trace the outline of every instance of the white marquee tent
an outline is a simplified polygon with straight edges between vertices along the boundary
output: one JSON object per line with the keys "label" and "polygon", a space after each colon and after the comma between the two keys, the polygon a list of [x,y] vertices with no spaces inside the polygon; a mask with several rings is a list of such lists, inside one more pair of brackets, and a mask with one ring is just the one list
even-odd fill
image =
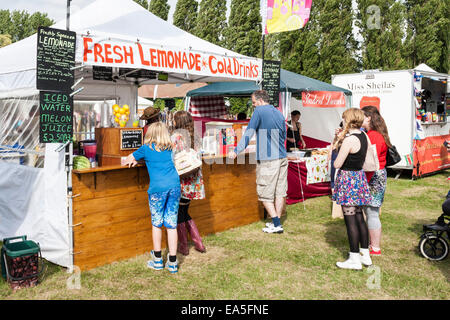
{"label": "white marquee tent", "polygon": [[[208,82],[242,80],[261,82],[262,60],[246,57],[207,42],[180,29],[157,17],[131,0],[98,0],[70,16],[70,30],[76,32],[77,38],[75,64],[80,67],[75,72],[75,79],[84,78],[78,86],[85,89],[74,96],[74,100],[95,100],[112,99],[136,109],[138,85],[145,84],[179,83],[197,81]],[[44,259],[66,267],[73,267],[71,212],[70,171],[65,165],[65,154],[61,144],[46,144],[45,151],[39,154],[45,157],[43,169],[9,162],[0,156],[0,239],[26,234],[30,238],[40,243]],[[37,34],[0,49],[0,150],[5,150],[8,135],[15,129],[16,119],[7,115],[28,114],[32,106],[38,103],[39,92],[36,88],[36,68]],[[168,73],[168,81],[118,78],[115,82],[92,80],[92,65],[113,67],[115,75],[119,68],[145,69]],[[66,21],[62,20],[51,27],[58,29],[66,29]]]}

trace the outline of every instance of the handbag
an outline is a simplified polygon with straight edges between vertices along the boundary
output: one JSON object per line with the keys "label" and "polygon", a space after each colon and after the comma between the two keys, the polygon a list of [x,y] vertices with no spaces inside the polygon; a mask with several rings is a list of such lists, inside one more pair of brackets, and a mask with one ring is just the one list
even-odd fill
{"label": "handbag", "polygon": [[334,201],[332,201],[332,217],[333,219],[340,218],[344,218],[342,209],[341,205],[339,205]]}
{"label": "handbag", "polygon": [[371,143],[369,138],[365,132],[364,133],[367,139],[367,144],[368,144],[367,148],[366,157],[362,169],[367,172],[374,172],[380,169],[379,162],[376,147],[376,145],[372,144]]}
{"label": "handbag", "polygon": [[401,157],[396,148],[393,144],[390,148],[388,148],[386,159],[386,166],[392,166],[396,164],[401,161]]}
{"label": "handbag", "polygon": [[202,161],[198,158],[197,153],[194,149],[190,148],[189,150],[184,150],[177,152],[174,156],[174,164],[176,169],[179,176],[186,176],[198,170],[202,165]]}

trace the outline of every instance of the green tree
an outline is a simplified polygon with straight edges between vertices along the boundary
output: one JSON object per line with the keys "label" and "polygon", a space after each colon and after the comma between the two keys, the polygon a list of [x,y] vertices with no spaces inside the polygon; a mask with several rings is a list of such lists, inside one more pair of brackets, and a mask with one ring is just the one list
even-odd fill
{"label": "green tree", "polygon": [[175,11],[173,17],[173,24],[179,28],[190,33],[194,32],[197,21],[198,11],[198,4],[196,0],[178,0],[176,6]]}
{"label": "green tree", "polygon": [[151,0],[149,8],[150,13],[151,12],[162,19],[167,21],[170,8],[170,5],[169,5],[167,0]]}
{"label": "green tree", "polygon": [[363,69],[399,70],[407,68],[407,63],[404,58],[403,41],[405,34],[405,7],[399,0],[357,0],[358,8],[356,26],[359,28],[362,39],[361,47],[362,51],[361,64]]}
{"label": "green tree", "polygon": [[195,30],[195,35],[209,42],[219,45],[223,45],[223,36],[222,32],[226,27],[226,0],[201,0],[200,7],[197,19],[197,24]]}
{"label": "green tree", "polygon": [[229,49],[244,55],[255,57],[260,56],[261,48],[261,35],[262,29],[261,25],[260,4],[260,0],[231,0],[231,12],[228,22],[228,26],[224,32],[224,36],[225,46]]}
{"label": "green tree", "polygon": [[15,10],[11,12],[8,10],[0,10],[0,34],[6,35],[6,34],[10,36],[12,43],[23,39],[37,32],[38,26],[43,26],[45,27],[54,24],[53,20],[49,19],[46,13],[36,12],[31,15],[28,12]]}
{"label": "green tree", "polygon": [[310,19],[304,28],[287,32],[269,35],[268,47],[265,54],[266,58],[271,57],[282,62],[282,68],[294,72],[330,83],[332,74],[357,72],[358,68],[357,50],[358,45],[353,33],[353,21],[352,0],[315,0],[312,5]]}
{"label": "green tree", "polygon": [[319,42],[320,38],[320,26],[316,18],[319,14],[320,6],[316,6],[314,1],[309,21],[302,29],[266,35],[266,59],[268,54],[275,60],[280,60],[284,69],[317,79],[319,76],[318,70],[320,62]]}
{"label": "green tree", "polygon": [[353,33],[353,25],[354,15],[352,9],[352,0],[315,0],[315,5],[320,8],[317,17],[311,17],[317,19],[320,32],[318,44],[320,59],[317,72],[317,79],[330,83],[332,74],[349,73],[358,71],[357,51],[358,45]]}
{"label": "green tree", "polygon": [[148,10],[149,6],[149,2],[146,0],[133,0],[144,8]]}
{"label": "green tree", "polygon": [[437,71],[441,72],[448,73],[450,68],[449,57],[449,50],[450,40],[449,36],[450,24],[450,6],[449,1],[435,0],[405,0],[405,4],[407,13],[407,23],[406,54],[409,67],[414,67],[421,63],[425,63]]}
{"label": "green tree", "polygon": [[250,98],[230,97],[226,99],[228,100],[230,105],[230,109],[229,110],[230,114],[236,115],[241,112],[245,113],[248,117],[250,117],[253,111],[251,99]]}

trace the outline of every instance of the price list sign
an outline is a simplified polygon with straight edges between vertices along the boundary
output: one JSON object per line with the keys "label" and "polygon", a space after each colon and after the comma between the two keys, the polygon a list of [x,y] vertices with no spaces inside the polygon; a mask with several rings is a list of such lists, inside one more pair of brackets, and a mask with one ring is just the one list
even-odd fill
{"label": "price list sign", "polygon": [[70,69],[75,66],[76,32],[43,27],[39,27],[37,37],[37,69],[36,84],[38,90],[48,90],[65,92],[70,91],[71,87],[74,83],[74,71]]}
{"label": "price list sign", "polygon": [[93,66],[93,79],[95,80],[112,81],[113,79],[113,74],[112,67]]}
{"label": "price list sign", "polygon": [[263,62],[263,66],[262,70],[263,76],[262,89],[268,93],[269,97],[269,103],[277,107],[279,106],[279,100],[280,78],[280,73],[281,63],[280,61],[264,60]]}
{"label": "price list sign", "polygon": [[153,79],[157,79],[158,74],[154,71],[145,69],[141,69],[135,70],[137,69],[124,68],[120,68],[119,71],[119,75],[122,76],[126,75],[124,76],[131,78],[136,78]]}
{"label": "price list sign", "polygon": [[67,93],[44,91],[40,91],[40,109],[39,107],[40,115],[40,143],[64,143],[71,139],[73,135],[73,98]]}
{"label": "price list sign", "polygon": [[121,150],[137,149],[142,146],[143,142],[143,130],[141,129],[135,129],[133,130],[120,130],[120,134]]}

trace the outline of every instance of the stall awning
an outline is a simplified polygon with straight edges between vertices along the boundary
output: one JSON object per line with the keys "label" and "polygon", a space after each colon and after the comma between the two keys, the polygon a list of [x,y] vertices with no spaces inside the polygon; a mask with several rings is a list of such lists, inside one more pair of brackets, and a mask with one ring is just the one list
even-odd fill
{"label": "stall awning", "polygon": [[[289,92],[298,93],[306,91],[336,91],[343,92],[347,95],[352,95],[351,91],[346,89],[342,88],[311,78],[282,69],[280,70],[280,91],[286,91],[286,88]],[[212,96],[216,95],[229,96],[250,96],[254,91],[259,89],[259,86],[254,82],[242,81],[240,82],[218,82],[187,92],[187,96],[193,97],[198,96]]]}
{"label": "stall awning", "polygon": [[347,95],[352,95],[351,91],[344,88],[338,87],[325,82],[308,77],[292,72],[282,69],[281,68],[280,76],[282,81],[291,93],[298,93],[306,91],[336,91],[343,92]]}
{"label": "stall awning", "polygon": [[[75,60],[76,64],[90,66],[94,65],[118,68],[144,69],[167,73],[169,78],[165,81],[154,79],[139,79],[139,84],[157,84],[195,82],[240,81],[244,80],[261,81],[262,59],[244,56],[211,43],[182,30],[153,14],[132,0],[97,0],[70,16],[70,30],[77,33],[76,55]],[[35,88],[37,40],[36,34],[0,49],[0,91],[10,91],[25,88]],[[65,18],[51,27],[66,30]],[[88,73],[81,73],[77,71],[75,76],[87,79]],[[85,71],[90,68],[85,66]]]}

